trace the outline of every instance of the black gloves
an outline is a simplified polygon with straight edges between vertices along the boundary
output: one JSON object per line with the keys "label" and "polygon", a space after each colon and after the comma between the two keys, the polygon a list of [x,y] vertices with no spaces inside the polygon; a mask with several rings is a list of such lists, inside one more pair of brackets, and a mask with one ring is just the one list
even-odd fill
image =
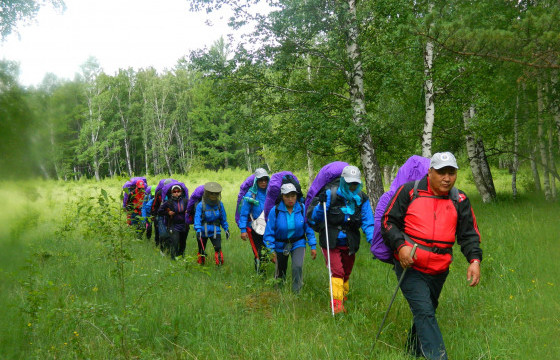
{"label": "black gloves", "polygon": [[324,192],[320,192],[317,196],[317,197],[319,201],[319,202],[324,203],[327,201],[327,197],[326,192],[322,191]]}
{"label": "black gloves", "polygon": [[226,239],[229,240],[230,236],[230,234],[229,230],[225,230]]}

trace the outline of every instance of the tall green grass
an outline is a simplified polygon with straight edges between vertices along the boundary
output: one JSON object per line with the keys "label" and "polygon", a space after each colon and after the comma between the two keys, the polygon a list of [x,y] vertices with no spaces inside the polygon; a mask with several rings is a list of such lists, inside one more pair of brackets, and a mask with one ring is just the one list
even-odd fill
{"label": "tall green grass", "polygon": [[[328,307],[328,275],[321,255],[313,262],[307,253],[304,268],[304,287],[298,296],[291,293],[290,286],[279,287],[272,279],[273,265],[268,263],[266,277],[255,276],[250,245],[240,240],[234,221],[235,201],[239,185],[247,174],[240,171],[222,171],[173,176],[186,182],[190,190],[210,180],[220,182],[224,188],[223,199],[232,231],[232,239],[223,243],[224,267],[200,266],[195,263],[196,245],[193,234],[189,234],[185,259],[174,261],[161,256],[150,241],[139,239],[125,226],[119,196],[124,179],[67,183],[48,181],[33,181],[0,184],[0,192],[5,204],[1,213],[4,224],[0,229],[0,358],[14,359],[127,358],[152,359],[370,359],[407,359],[403,349],[412,314],[400,293],[392,308],[374,354],[370,353],[372,342],[396,284],[396,278],[389,265],[373,260],[364,241],[358,254],[352,278],[347,314],[333,318]],[[560,307],[558,293],[560,216],[558,203],[545,203],[539,195],[523,192],[517,201],[510,200],[507,174],[495,173],[500,196],[495,204],[482,204],[468,176],[461,176],[458,186],[470,195],[482,236],[484,254],[481,285],[469,289],[466,279],[466,262],[458,249],[447,281],[441,296],[438,318],[451,359],[560,359]],[[148,178],[150,185],[160,179]],[[108,200],[109,206],[99,206]]]}

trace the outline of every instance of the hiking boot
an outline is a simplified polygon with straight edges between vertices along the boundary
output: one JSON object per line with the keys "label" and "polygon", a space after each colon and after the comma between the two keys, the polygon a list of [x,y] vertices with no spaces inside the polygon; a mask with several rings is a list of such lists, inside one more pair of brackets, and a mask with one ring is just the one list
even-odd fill
{"label": "hiking boot", "polygon": [[333,301],[334,313],[336,314],[344,312],[345,313],[347,312],[345,308],[344,309],[343,301],[338,299],[334,299]]}
{"label": "hiking boot", "polygon": [[218,267],[219,266],[223,264],[223,254],[220,250],[220,252],[215,252],[215,263]]}

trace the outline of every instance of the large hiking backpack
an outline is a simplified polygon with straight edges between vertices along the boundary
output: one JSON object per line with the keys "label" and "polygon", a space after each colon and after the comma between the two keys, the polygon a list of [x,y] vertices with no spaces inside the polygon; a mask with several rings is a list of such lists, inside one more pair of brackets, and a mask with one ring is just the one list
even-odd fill
{"label": "large hiking backpack", "polygon": [[395,178],[391,184],[390,189],[381,196],[377,204],[374,215],[374,221],[375,225],[372,243],[370,250],[375,258],[387,263],[392,264],[392,256],[393,252],[385,243],[381,235],[381,220],[390,201],[393,197],[396,191],[403,185],[409,182],[419,180],[427,175],[430,165],[430,159],[416,155],[413,155],[400,167]]}
{"label": "large hiking backpack", "polygon": [[148,186],[147,181],[145,177],[133,177],[122,186],[123,200],[123,209],[127,210],[127,207],[129,199],[129,194],[133,191],[135,190],[137,181],[141,180],[144,184],[144,186],[145,190]]}
{"label": "large hiking backpack", "polygon": [[204,191],[204,185],[200,185],[194,190],[189,199],[186,210],[185,216],[185,220],[187,224],[194,224],[194,217],[196,209],[197,204],[201,201]]}
{"label": "large hiking backpack", "polygon": [[165,185],[175,180],[171,178],[163,178],[165,179],[161,179],[156,187],[154,195],[154,201],[152,202],[151,213],[154,215],[156,215],[159,208],[162,202],[165,201],[165,196],[162,197],[162,190]]}
{"label": "large hiking backpack", "polygon": [[256,175],[252,174],[244,180],[240,187],[240,191],[239,191],[237,200],[235,216],[235,221],[237,225],[239,223],[241,208],[243,204],[243,198],[254,183],[255,176]]}
{"label": "large hiking backpack", "polygon": [[270,180],[268,185],[264,207],[264,212],[265,220],[268,220],[268,215],[271,209],[278,204],[281,200],[281,196],[280,189],[283,184],[288,183],[292,183],[296,188],[298,194],[297,198],[299,202],[303,203],[303,195],[301,190],[301,186],[298,179],[294,174],[289,171],[284,171],[273,174],[270,178]]}
{"label": "large hiking backpack", "polygon": [[[306,220],[311,228],[316,232],[320,232],[324,227],[324,223],[316,224],[310,220],[314,207],[319,203],[318,196],[323,193],[328,189],[334,189],[335,191],[331,191],[332,196],[336,196],[336,191],[339,185],[341,175],[344,168],[350,164],[340,161],[335,161],[324,166],[317,174],[310,187],[305,201],[306,215]],[[332,202],[335,199],[331,199]]]}
{"label": "large hiking backpack", "polygon": [[168,183],[163,185],[161,192],[162,198],[162,203],[167,199],[171,198],[171,188],[176,185],[178,185],[182,188],[184,196],[184,199],[188,200],[189,198],[189,193],[188,189],[184,183],[176,180],[172,179],[172,181]]}

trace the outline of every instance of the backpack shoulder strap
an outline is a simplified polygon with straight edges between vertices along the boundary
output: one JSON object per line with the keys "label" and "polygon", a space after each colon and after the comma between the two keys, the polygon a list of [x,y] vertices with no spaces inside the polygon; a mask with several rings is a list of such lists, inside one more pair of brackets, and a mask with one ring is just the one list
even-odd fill
{"label": "backpack shoulder strap", "polygon": [[413,195],[411,200],[416,200],[414,199],[418,198],[418,185],[420,181],[421,180],[416,180],[414,184],[413,191]]}
{"label": "backpack shoulder strap", "polygon": [[331,191],[331,200],[330,204],[332,205],[336,202],[337,198],[337,192],[338,186],[334,185],[332,185],[330,189]]}
{"label": "backpack shoulder strap", "polygon": [[457,188],[455,187],[454,187],[450,190],[449,195],[449,197],[452,201],[457,212],[459,215],[459,208],[458,210],[459,202],[459,192]]}

